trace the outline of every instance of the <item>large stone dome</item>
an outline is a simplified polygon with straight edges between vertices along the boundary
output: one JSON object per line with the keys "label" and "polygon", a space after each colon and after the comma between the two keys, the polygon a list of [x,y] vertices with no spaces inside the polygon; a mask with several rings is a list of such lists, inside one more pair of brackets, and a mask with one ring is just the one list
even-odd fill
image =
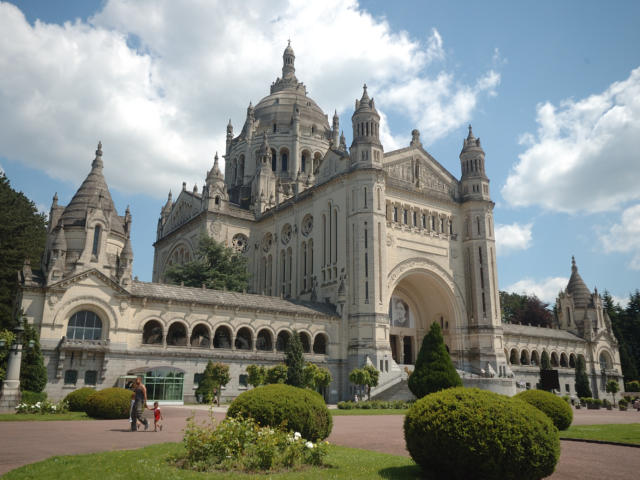
{"label": "large stone dome", "polygon": [[575,308],[587,308],[591,303],[591,293],[583,280],[579,274],[575,260],[572,256],[572,273],[567,286],[566,292],[572,295]]}

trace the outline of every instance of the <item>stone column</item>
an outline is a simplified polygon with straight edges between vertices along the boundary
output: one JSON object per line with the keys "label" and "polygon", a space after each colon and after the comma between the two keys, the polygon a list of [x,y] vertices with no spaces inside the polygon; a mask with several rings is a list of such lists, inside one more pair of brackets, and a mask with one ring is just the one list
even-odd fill
{"label": "stone column", "polygon": [[7,413],[15,413],[15,408],[21,400],[20,389],[20,372],[22,352],[22,345],[20,335],[18,335],[11,348],[8,358],[8,363],[6,377],[3,382],[2,389],[0,393],[0,412]]}

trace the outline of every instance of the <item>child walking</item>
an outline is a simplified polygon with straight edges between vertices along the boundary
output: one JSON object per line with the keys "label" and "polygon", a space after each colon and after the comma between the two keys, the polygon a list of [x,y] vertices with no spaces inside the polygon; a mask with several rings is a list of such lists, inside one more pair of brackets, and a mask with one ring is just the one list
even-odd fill
{"label": "child walking", "polygon": [[154,432],[157,432],[158,428],[161,432],[163,427],[162,422],[160,421],[164,419],[163,417],[157,401],[153,403],[154,421]]}

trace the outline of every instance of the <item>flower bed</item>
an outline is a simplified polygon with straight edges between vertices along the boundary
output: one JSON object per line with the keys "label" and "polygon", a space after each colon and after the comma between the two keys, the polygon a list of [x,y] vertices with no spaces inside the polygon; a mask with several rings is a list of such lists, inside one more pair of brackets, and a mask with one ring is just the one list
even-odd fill
{"label": "flower bed", "polygon": [[54,404],[48,401],[39,401],[35,403],[29,403],[23,402],[19,404],[15,407],[18,414],[51,414],[62,413],[66,412],[66,405],[63,401],[58,404]]}

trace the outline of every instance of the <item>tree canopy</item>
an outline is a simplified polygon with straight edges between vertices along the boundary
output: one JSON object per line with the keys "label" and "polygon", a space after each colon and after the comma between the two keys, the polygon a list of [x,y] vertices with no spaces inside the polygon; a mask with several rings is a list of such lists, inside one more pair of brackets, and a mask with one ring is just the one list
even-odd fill
{"label": "tree canopy", "polygon": [[39,213],[34,203],[21,192],[15,191],[4,173],[0,173],[0,329],[12,329],[16,327],[18,321],[13,308],[13,304],[17,291],[17,272],[22,269],[25,259],[29,258],[34,265],[38,265],[44,249],[46,238],[46,222],[44,214]]}
{"label": "tree canopy", "polygon": [[202,395],[205,402],[210,404],[217,396],[217,403],[220,404],[221,388],[227,384],[230,381],[229,366],[221,363],[214,363],[213,361],[209,360],[198,386],[196,393]]}
{"label": "tree canopy", "polygon": [[349,382],[356,384],[354,385],[365,386],[368,398],[369,400],[371,396],[371,388],[378,385],[379,377],[379,372],[376,368],[371,365],[367,364],[363,368],[357,369],[357,368],[352,370],[349,375]]}
{"label": "tree canopy", "polygon": [[408,385],[410,390],[417,398],[421,398],[430,393],[433,393],[451,387],[462,386],[462,382],[454,366],[446,349],[441,329],[438,323],[434,322],[431,326],[429,332],[425,336],[420,350],[417,359],[413,373],[409,377]]}
{"label": "tree canopy", "polygon": [[287,378],[286,383],[291,386],[300,387],[304,386],[303,372],[305,364],[302,343],[298,332],[294,329],[285,349],[285,363],[287,367]]}
{"label": "tree canopy", "polygon": [[166,270],[166,278],[168,282],[193,287],[203,287],[220,290],[225,289],[238,292],[242,292],[247,289],[249,277],[246,257],[226,246],[203,234],[200,238],[194,260],[181,265],[175,265]]}
{"label": "tree canopy", "polygon": [[586,366],[584,357],[579,354],[576,360],[575,379],[575,387],[576,393],[579,398],[588,398],[592,397],[592,393],[588,376],[586,372]]}
{"label": "tree canopy", "polygon": [[549,327],[553,324],[553,312],[548,308],[549,304],[543,302],[534,295],[529,295],[499,291],[502,316],[502,322],[507,323]]}
{"label": "tree canopy", "polygon": [[625,309],[618,304],[616,304],[608,291],[604,291],[603,298],[604,307],[608,314],[612,324],[612,330],[619,344],[622,373],[626,382],[632,381],[640,378],[640,290],[636,289],[635,292],[629,295],[629,301]]}

